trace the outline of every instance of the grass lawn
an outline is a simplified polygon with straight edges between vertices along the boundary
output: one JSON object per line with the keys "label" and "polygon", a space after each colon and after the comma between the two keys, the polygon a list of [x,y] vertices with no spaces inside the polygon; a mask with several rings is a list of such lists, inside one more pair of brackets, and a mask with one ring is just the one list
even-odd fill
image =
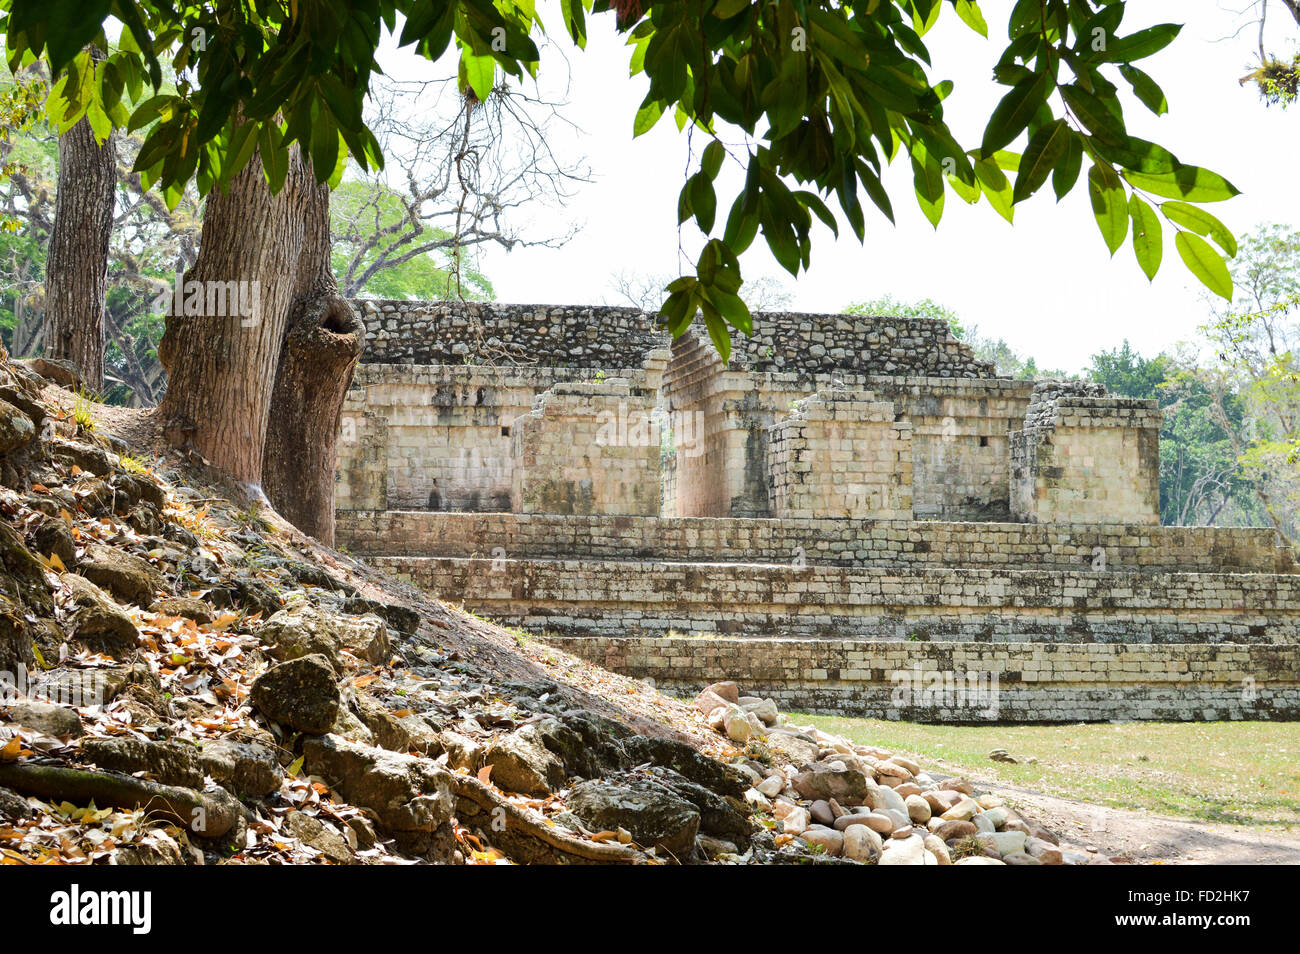
{"label": "grass lawn", "polygon": [[[1231,824],[1300,828],[1300,723],[1265,722],[1076,724],[1052,726],[951,726],[794,714],[790,720],[801,725],[807,722],[861,744],[873,744],[892,749],[948,772],[1016,785],[1053,795],[1115,807]],[[988,752],[1003,747],[1021,763],[1013,765],[989,761]]]}

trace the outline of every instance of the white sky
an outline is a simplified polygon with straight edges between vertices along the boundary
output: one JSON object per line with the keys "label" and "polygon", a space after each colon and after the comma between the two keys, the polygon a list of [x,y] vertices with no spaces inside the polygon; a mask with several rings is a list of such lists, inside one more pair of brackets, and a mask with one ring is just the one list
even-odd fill
{"label": "white sky", "polygon": [[[1185,269],[1166,230],[1164,265],[1149,285],[1126,244],[1111,261],[1091,214],[1082,184],[1058,207],[1049,186],[1019,208],[1012,227],[983,202],[970,208],[949,191],[943,221],[935,232],[915,205],[909,164],[900,159],[886,175],[898,225],[869,212],[865,248],[845,226],[838,241],[820,223],[814,226],[812,270],[795,280],[772,260],[759,237],[741,262],[747,280],[769,274],[790,289],[796,311],[837,311],[850,302],[890,294],[901,299],[933,298],[951,307],[985,336],[1000,337],[1044,366],[1078,370],[1093,352],[1129,341],[1148,356],[1192,336],[1206,315],[1205,293]],[[613,30],[611,15],[592,16],[587,50],[579,52],[563,36],[557,4],[546,0],[539,7],[569,64],[542,51],[541,92],[569,100],[564,113],[582,132],[560,132],[554,143],[559,154],[586,159],[595,177],[561,208],[542,210],[540,227],[551,233],[579,225],[578,237],[560,249],[492,250],[481,263],[504,302],[577,304],[616,302],[610,278],[619,272],[679,273],[676,198],[685,175],[686,138],[666,115],[651,133],[633,141],[632,120],[648,81],[627,76],[628,50]],[[1232,181],[1244,194],[1210,208],[1239,236],[1264,220],[1300,227],[1300,176],[1296,175],[1300,109],[1265,108],[1253,87],[1236,82],[1252,68],[1256,38],[1253,28],[1227,40],[1245,22],[1237,12],[1249,0],[1144,0],[1130,3],[1123,33],[1166,20],[1188,24],[1172,46],[1141,64],[1166,91],[1171,111],[1159,119],[1130,97],[1125,107],[1130,133],[1165,145],[1183,161],[1212,168]],[[926,39],[935,65],[931,80],[952,79],[957,84],[944,109],[959,142],[976,147],[986,119],[1005,89],[992,82],[990,71],[1004,45],[1009,0],[982,0],[992,37],[986,41],[966,28],[949,9]],[[447,75],[445,64],[430,65],[388,48],[379,58],[394,76]],[[1300,37],[1277,8],[1270,33],[1278,54],[1295,49]],[[740,174],[719,180],[719,233]],[[685,224],[679,239],[692,258],[702,240],[692,221]]]}

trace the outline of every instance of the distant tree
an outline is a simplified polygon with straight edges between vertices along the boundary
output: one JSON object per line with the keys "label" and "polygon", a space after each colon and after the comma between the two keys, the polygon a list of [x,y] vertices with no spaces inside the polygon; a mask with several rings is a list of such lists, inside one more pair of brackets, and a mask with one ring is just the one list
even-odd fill
{"label": "distant tree", "polygon": [[492,299],[491,283],[472,265],[478,250],[491,245],[507,250],[531,246],[558,248],[574,236],[574,226],[551,230],[535,225],[540,210],[560,208],[578,183],[588,181],[589,171],[581,162],[559,158],[550,145],[553,126],[564,123],[562,105],[499,82],[484,100],[461,95],[454,78],[437,81],[377,80],[365,114],[388,161],[388,171],[351,169],[353,175],[333,191],[331,217],[332,259],[343,296]]}
{"label": "distant tree", "polygon": [[891,316],[907,318],[927,318],[945,322],[956,338],[963,338],[963,326],[956,312],[950,308],[929,298],[912,301],[904,301],[887,294],[876,298],[850,304],[843,309],[846,314]]}
{"label": "distant tree", "polygon": [[1170,359],[1162,354],[1153,359],[1145,359],[1131,347],[1126,338],[1120,348],[1096,353],[1090,359],[1090,366],[1085,373],[1091,380],[1104,384],[1110,393],[1119,396],[1140,399],[1157,399],[1161,397],[1159,389],[1168,379]]}
{"label": "distant tree", "polygon": [[1086,377],[1103,385],[1116,396],[1156,401],[1163,414],[1160,434],[1161,522],[1171,525],[1206,525],[1258,509],[1250,504],[1250,489],[1224,424],[1240,433],[1244,412],[1243,402],[1231,391],[1215,395],[1212,382],[1193,361],[1185,359],[1181,364],[1165,353],[1146,359],[1125,340],[1119,348],[1092,354]]}
{"label": "distant tree", "polygon": [[[1241,78],[1240,83],[1254,82],[1262,99],[1269,105],[1278,104],[1285,108],[1295,102],[1300,91],[1300,52],[1282,58],[1266,50],[1265,43],[1266,30],[1269,22],[1269,0],[1253,0],[1241,11],[1249,25],[1256,25],[1258,29],[1258,65],[1252,72]],[[1277,0],[1296,23],[1300,26],[1300,0]]]}
{"label": "distant tree", "polygon": [[[59,185],[47,256],[43,349],[46,356],[67,361],[76,367],[92,393],[102,391],[104,378],[104,316],[108,287],[108,256],[113,224],[117,179],[117,138],[111,122],[102,109],[80,110],[62,95],[71,77],[66,76],[53,88],[46,111],[58,125]],[[107,54],[93,46],[82,68],[97,72],[103,69]]]}

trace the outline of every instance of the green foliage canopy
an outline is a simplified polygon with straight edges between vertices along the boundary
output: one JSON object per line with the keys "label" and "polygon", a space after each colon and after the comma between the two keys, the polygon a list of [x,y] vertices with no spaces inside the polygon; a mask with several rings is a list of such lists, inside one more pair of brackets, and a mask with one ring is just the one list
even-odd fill
{"label": "green foliage canopy", "polygon": [[[882,167],[904,153],[912,168],[916,200],[937,226],[949,190],[970,204],[983,198],[1004,217],[1049,183],[1058,199],[1083,182],[1105,243],[1113,254],[1129,239],[1141,269],[1152,277],[1163,261],[1163,225],[1170,225],[1183,264],[1217,294],[1230,298],[1233,286],[1222,255],[1236,252],[1232,234],[1200,206],[1238,193],[1227,180],[1128,133],[1119,90],[1123,83],[1149,111],[1164,114],[1168,102],[1157,82],[1137,65],[1175,40],[1181,28],[1173,23],[1126,31],[1124,0],[1018,0],[1011,9],[994,79],[1007,88],[976,147],[958,143],[943,113],[952,82],[931,82],[925,35],[948,12],[985,37],[990,28],[976,0],[660,0],[646,5],[630,0],[560,0],[563,28],[580,48],[586,41],[586,15],[616,10],[618,26],[630,39],[632,72],[648,78],[648,92],[632,123],[639,136],[669,111],[710,138],[678,198],[679,221],[693,220],[706,238],[693,273],[672,282],[661,313],[669,330],[678,335],[700,314],[723,355],[729,352],[729,329],[751,330],[738,259],[760,233],[776,260],[794,276],[810,265],[814,218],[838,235],[832,199],[859,240],[864,239],[867,201],[892,220],[893,206],[881,180]],[[86,115],[100,135],[112,125],[151,129],[136,167],[172,201],[191,177],[203,192],[228,180],[257,154],[274,190],[283,184],[290,143],[301,143],[321,181],[339,182],[348,155],[365,169],[382,165],[381,149],[361,116],[382,29],[399,33],[399,43],[434,61],[455,44],[463,92],[483,100],[500,72],[517,77],[536,74],[541,56],[531,36],[545,30],[532,0],[219,0],[204,3],[139,0],[0,0],[12,66],[46,55],[57,78],[51,105],[61,124]],[[102,26],[111,15],[125,24],[118,50],[97,64],[84,52],[89,43],[108,49]],[[735,196],[717,196],[717,174],[729,158],[745,169],[743,188]],[[181,78],[175,91],[160,92],[164,57]],[[723,143],[724,128],[742,129],[748,140],[741,150]]]}

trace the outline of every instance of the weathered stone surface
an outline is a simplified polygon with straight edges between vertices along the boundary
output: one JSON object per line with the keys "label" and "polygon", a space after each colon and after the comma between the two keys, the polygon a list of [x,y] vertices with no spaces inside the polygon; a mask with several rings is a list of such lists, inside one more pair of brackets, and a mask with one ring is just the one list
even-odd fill
{"label": "weathered stone surface", "polygon": [[449,820],[452,814],[454,802],[443,770],[430,760],[365,746],[331,735],[307,738],[303,744],[304,766],[309,773],[327,778],[350,803],[370,809],[384,827],[393,832],[432,833]]}
{"label": "weathered stone surface", "polygon": [[0,455],[7,454],[25,446],[35,437],[36,429],[32,420],[25,412],[7,401],[0,399]]}
{"label": "weathered stone surface", "polygon": [[273,750],[261,745],[225,740],[204,742],[197,753],[201,770],[223,787],[240,797],[263,797],[279,789],[284,775]]}
{"label": "weathered stone surface", "polygon": [[801,836],[806,842],[830,856],[838,857],[843,853],[844,845],[844,834],[834,829],[819,825],[813,825],[804,831]]}
{"label": "weathered stone surface", "polygon": [[253,705],[267,718],[302,732],[320,734],[330,731],[339,713],[340,702],[337,678],[329,660],[321,655],[315,654],[274,665],[255,680],[250,695]]}
{"label": "weathered stone surface", "polygon": [[57,556],[66,568],[70,568],[76,566],[76,546],[68,523],[60,517],[49,518],[32,533],[32,547],[44,557]]}
{"label": "weathered stone surface", "polygon": [[648,762],[673,770],[687,780],[724,796],[742,798],[748,786],[744,776],[733,766],[727,765],[705,755],[684,742],[652,736],[632,735],[622,740],[620,744],[632,765]]}
{"label": "weathered stone surface", "polygon": [[880,835],[865,825],[853,825],[843,829],[843,856],[852,860],[864,863],[870,863],[879,858],[883,849],[883,844]]}
{"label": "weathered stone surface", "polygon": [[1027,838],[1023,832],[995,832],[990,834],[980,833],[976,837],[980,844],[987,847],[991,847],[1004,858],[1008,855],[1022,853],[1025,849]]}
{"label": "weathered stone surface", "polygon": [[130,774],[143,771],[156,780],[165,784],[202,789],[204,782],[204,772],[199,759],[199,750],[193,745],[177,742],[152,742],[129,737],[84,738],[80,744],[83,759],[106,770]]}
{"label": "weathered stone surface", "polygon": [[371,732],[376,744],[383,748],[394,751],[407,752],[411,746],[411,738],[407,729],[399,719],[382,703],[365,694],[359,694],[355,700],[356,714]]}
{"label": "weathered stone surface", "polygon": [[978,830],[974,824],[968,821],[960,820],[944,821],[931,832],[945,842],[952,839],[970,837],[976,835]]}
{"label": "weathered stone surface", "polygon": [[493,766],[491,780],[503,790],[527,795],[544,796],[561,787],[566,779],[562,761],[544,745],[537,725],[531,724],[496,740],[488,746],[483,757],[483,764]]}
{"label": "weathered stone surface", "polygon": [[899,839],[891,838],[885,842],[883,851],[878,864],[883,865],[925,865],[928,853],[925,849],[923,838],[913,835],[905,838]]}
{"label": "weathered stone surface", "polygon": [[0,818],[6,818],[12,820],[19,820],[33,817],[35,813],[28,804],[26,799],[14,792],[6,788],[0,788]]}
{"label": "weathered stone surface", "polygon": [[70,591],[73,610],[70,620],[73,635],[82,639],[99,640],[115,647],[127,648],[135,645],[139,635],[137,628],[127,613],[102,590],[91,581],[73,573],[64,573],[61,578],[63,583]]}
{"label": "weathered stone surface", "polygon": [[353,855],[344,837],[328,827],[317,818],[300,811],[291,811],[284,818],[282,824],[285,831],[305,844],[319,851],[332,861],[346,864],[353,860]]}
{"label": "weathered stone surface", "polygon": [[355,619],[344,617],[339,620],[338,631],[341,647],[360,659],[375,665],[382,665],[388,661],[391,653],[388,625],[385,620],[376,615],[367,614]]}
{"label": "weathered stone surface", "polygon": [[301,601],[274,613],[263,625],[258,635],[269,656],[282,662],[314,654],[322,655],[335,664],[342,643],[339,633],[340,616],[313,603]]}
{"label": "weathered stone surface", "polygon": [[918,795],[908,795],[905,799],[905,804],[910,819],[918,825],[923,825],[928,822],[932,814],[931,807],[925,799]]}
{"label": "weathered stone surface", "polygon": [[848,806],[861,804],[867,793],[867,782],[863,772],[848,768],[836,769],[824,763],[815,763],[806,767],[792,781],[794,787],[801,797],[808,799],[834,799],[842,805]]}
{"label": "weathered stone surface", "polygon": [[144,559],[106,545],[92,544],[87,548],[78,568],[82,576],[111,593],[119,599],[142,606],[152,605],[156,593],[164,587],[160,573]]}
{"label": "weathered stone surface", "polygon": [[694,805],[657,780],[638,775],[624,775],[579,783],[572,789],[567,800],[568,807],[589,829],[615,831],[620,828],[628,830],[639,845],[655,847],[681,860],[689,856],[699,829],[700,815]]}
{"label": "weathered stone surface", "polygon": [[149,608],[152,612],[164,615],[191,619],[198,623],[203,624],[211,623],[216,617],[214,609],[203,600],[186,597],[170,596],[155,600]]}
{"label": "weathered stone surface", "polygon": [[63,706],[36,701],[24,701],[9,705],[0,704],[0,721],[9,722],[59,738],[80,737],[84,732],[80,717],[74,710]]}

